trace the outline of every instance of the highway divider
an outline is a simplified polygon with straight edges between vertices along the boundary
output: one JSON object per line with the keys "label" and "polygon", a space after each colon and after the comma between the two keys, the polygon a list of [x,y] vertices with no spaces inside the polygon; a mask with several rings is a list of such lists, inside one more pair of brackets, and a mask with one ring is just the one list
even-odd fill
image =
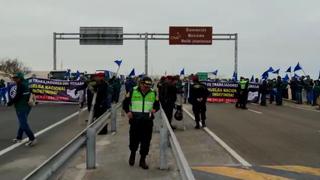
{"label": "highway divider", "polygon": [[179,143],[171,127],[164,111],[161,107],[160,110],[161,118],[162,122],[162,126],[160,128],[160,169],[168,169],[167,150],[170,147],[174,156],[179,169],[179,172],[183,180],[193,180],[195,179],[190,166],[187,161]]}
{"label": "highway divider", "polygon": [[[109,109],[102,115],[100,117],[93,121],[93,116],[89,114],[89,119],[88,121],[93,123],[90,124],[70,141],[66,145],[61,148],[47,160],[34,170],[25,177],[24,176],[24,180],[37,180],[41,179],[42,180],[50,178],[52,174],[58,170],[61,166],[85,145],[86,145],[87,158],[86,159],[87,169],[91,169],[96,167],[95,154],[95,148],[96,144],[95,140],[96,134],[102,130],[108,123],[116,123],[116,119],[111,120],[110,117],[116,118],[116,115],[113,115],[113,113],[117,113],[117,109],[121,106],[121,103],[117,103],[119,104],[114,105]],[[111,125],[111,127],[115,128],[115,125]],[[113,131],[117,131],[114,128]],[[96,98],[96,94],[94,97]],[[94,102],[93,105],[94,108]]]}

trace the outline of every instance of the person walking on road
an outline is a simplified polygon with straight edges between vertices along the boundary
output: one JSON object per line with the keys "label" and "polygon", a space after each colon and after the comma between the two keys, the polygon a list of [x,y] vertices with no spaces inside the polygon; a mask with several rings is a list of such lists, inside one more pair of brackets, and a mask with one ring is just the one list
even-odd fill
{"label": "person walking on road", "polygon": [[165,81],[162,85],[161,91],[158,93],[161,93],[161,97],[160,99],[161,105],[167,117],[169,122],[172,129],[176,129],[176,127],[172,126],[172,122],[173,112],[177,98],[177,93],[176,80],[171,76],[167,76],[166,80]]}
{"label": "person walking on road", "polygon": [[31,110],[31,106],[28,103],[31,95],[28,83],[28,81],[24,79],[24,77],[23,73],[19,72],[13,76],[13,80],[16,84],[16,93],[14,97],[8,102],[8,106],[14,105],[16,110],[17,117],[19,122],[19,127],[16,138],[12,140],[15,143],[19,142],[22,140],[23,134],[24,132],[28,136],[29,140],[25,145],[28,146],[32,146],[34,145],[38,142],[35,138],[34,134],[30,128],[29,124],[28,123],[28,116]]}
{"label": "person walking on road", "polygon": [[279,76],[278,75],[276,82],[275,89],[276,87],[276,105],[282,105],[283,87],[284,89],[284,83],[282,81],[281,77]]}
{"label": "person walking on road", "polygon": [[191,105],[192,103],[192,108],[195,118],[196,124],[195,128],[198,129],[200,128],[200,117],[202,122],[202,127],[206,127],[206,121],[205,123],[206,117],[206,103],[209,92],[206,86],[202,82],[201,84],[197,76],[193,76],[192,81],[193,79],[193,84],[190,89],[190,94],[189,101]]}
{"label": "person walking on road", "polygon": [[[95,104],[93,108],[93,122],[97,119],[102,115],[110,108],[111,108],[111,100],[110,96],[111,96],[109,88],[109,84],[105,81],[105,74],[103,73],[99,73],[94,75],[93,80],[95,81],[93,81],[88,84],[88,89],[87,93],[88,99],[87,97],[88,105],[88,110],[90,111],[92,107],[91,106],[93,99],[94,93],[97,93]],[[108,125],[107,123],[99,133],[99,135],[106,134],[108,133]]]}
{"label": "person walking on road", "polygon": [[239,104],[240,108],[245,109],[247,109],[246,105],[247,103],[248,93],[249,81],[243,77],[241,77],[238,85],[238,94]]}
{"label": "person walking on road", "polygon": [[126,97],[123,102],[123,110],[126,112],[129,119],[130,128],[129,133],[129,139],[130,141],[129,146],[131,153],[129,159],[129,165],[133,166],[135,162],[136,151],[137,151],[140,143],[140,161],[139,166],[144,169],[148,169],[149,168],[146,162],[146,157],[149,152],[150,143],[152,138],[152,136],[154,113],[159,110],[160,104],[155,91],[151,89],[152,83],[152,79],[146,76],[143,77],[138,86],[134,87],[132,91],[126,94]]}
{"label": "person walking on road", "polygon": [[263,80],[262,84],[259,85],[259,91],[261,95],[260,105],[262,106],[266,106],[266,96],[268,92],[268,88],[267,81],[265,80]]}

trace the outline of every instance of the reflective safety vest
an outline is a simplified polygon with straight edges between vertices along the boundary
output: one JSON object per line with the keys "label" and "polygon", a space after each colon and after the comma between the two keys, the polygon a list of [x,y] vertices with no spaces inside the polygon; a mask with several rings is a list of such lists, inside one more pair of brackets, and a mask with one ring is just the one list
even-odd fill
{"label": "reflective safety vest", "polygon": [[240,83],[240,89],[243,90],[245,89],[247,82],[246,80],[241,80]]}
{"label": "reflective safety vest", "polygon": [[151,90],[143,97],[142,93],[139,91],[137,87],[134,87],[131,99],[131,103],[130,110],[131,112],[142,113],[148,113],[152,111],[154,102],[156,101],[156,95],[154,90]]}

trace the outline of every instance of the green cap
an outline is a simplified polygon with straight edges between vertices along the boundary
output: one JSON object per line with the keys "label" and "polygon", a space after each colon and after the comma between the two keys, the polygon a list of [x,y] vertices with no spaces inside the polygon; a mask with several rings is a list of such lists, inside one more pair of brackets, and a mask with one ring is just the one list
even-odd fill
{"label": "green cap", "polygon": [[24,74],[22,72],[18,72],[11,78],[15,78],[24,79]]}

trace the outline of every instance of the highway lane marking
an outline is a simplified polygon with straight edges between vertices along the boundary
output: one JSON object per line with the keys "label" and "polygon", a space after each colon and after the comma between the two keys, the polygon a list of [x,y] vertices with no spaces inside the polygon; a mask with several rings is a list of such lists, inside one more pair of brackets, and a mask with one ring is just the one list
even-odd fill
{"label": "highway lane marking", "polygon": [[238,179],[253,180],[267,180],[265,179],[272,180],[291,180],[289,179],[284,177],[273,175],[268,174],[254,171],[255,170],[250,169],[246,169],[230,167],[215,167],[202,166],[198,167],[192,167],[192,169],[209,173],[214,174],[218,174],[224,176],[230,177]]}
{"label": "highway lane marking", "polygon": [[249,109],[247,110],[258,114],[262,114],[262,112],[253,110],[254,109]]}
{"label": "highway lane marking", "polygon": [[285,106],[293,108],[300,109],[302,110],[315,112],[320,113],[320,111],[318,110],[311,109],[307,109],[302,107],[293,106],[291,105],[285,104]]}
{"label": "highway lane marking", "polygon": [[[76,112],[68,116],[56,123],[40,131],[35,134],[35,137],[37,137],[44,133],[61,124],[74,117],[79,114],[79,111]],[[11,151],[20,146],[28,141],[28,138],[24,138],[20,143],[17,143],[10,146],[0,151],[0,157],[5,154]],[[81,109],[81,112],[85,111],[87,108],[88,107]]]}
{"label": "highway lane marking", "polygon": [[[209,129],[206,126],[203,130],[208,133],[211,137],[221,145],[230,155],[238,161],[244,166],[247,167],[251,167],[252,165],[243,158],[230,147],[221,139],[214,133]],[[183,107],[183,109],[194,121],[195,119],[195,117],[187,110]]]}
{"label": "highway lane marking", "polygon": [[287,166],[283,165],[285,166],[262,166],[265,167],[273,169],[288,171],[293,172],[299,173],[308,174],[319,176],[320,176],[320,168],[316,168],[301,166],[293,165]]}

